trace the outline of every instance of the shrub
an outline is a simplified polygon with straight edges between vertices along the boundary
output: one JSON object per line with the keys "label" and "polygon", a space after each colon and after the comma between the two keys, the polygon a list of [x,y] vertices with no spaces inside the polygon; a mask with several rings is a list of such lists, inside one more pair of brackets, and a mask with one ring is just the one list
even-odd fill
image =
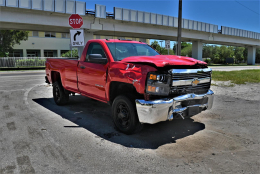
{"label": "shrub", "polygon": [[30,58],[28,59],[22,59],[16,60],[15,65],[17,67],[25,67],[40,66],[45,66],[46,59],[42,59],[36,58],[32,59],[34,58]]}
{"label": "shrub", "polygon": [[73,51],[69,51],[61,55],[61,57],[78,57],[78,50],[71,50]]}
{"label": "shrub", "polygon": [[211,61],[210,57],[208,60],[208,57],[205,61],[208,65]]}
{"label": "shrub", "polygon": [[214,64],[218,64],[222,62],[221,61],[220,58],[216,57],[213,61]]}

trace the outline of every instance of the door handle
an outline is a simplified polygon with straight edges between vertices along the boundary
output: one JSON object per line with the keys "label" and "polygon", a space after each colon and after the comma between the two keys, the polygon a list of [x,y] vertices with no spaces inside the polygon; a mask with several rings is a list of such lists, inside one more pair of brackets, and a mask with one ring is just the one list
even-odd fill
{"label": "door handle", "polygon": [[85,66],[80,66],[81,69],[85,69]]}

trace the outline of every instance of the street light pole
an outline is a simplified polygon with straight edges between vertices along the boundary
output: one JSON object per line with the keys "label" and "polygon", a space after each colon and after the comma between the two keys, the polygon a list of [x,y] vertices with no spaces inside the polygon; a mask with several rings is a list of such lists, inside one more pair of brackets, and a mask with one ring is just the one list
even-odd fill
{"label": "street light pole", "polygon": [[181,37],[182,23],[182,0],[179,0],[179,4],[178,19],[178,36],[177,41],[178,39],[177,50],[177,55],[179,55],[180,57],[181,53]]}
{"label": "street light pole", "polygon": [[161,41],[161,46],[162,48],[162,43],[163,41],[161,39],[160,43]]}

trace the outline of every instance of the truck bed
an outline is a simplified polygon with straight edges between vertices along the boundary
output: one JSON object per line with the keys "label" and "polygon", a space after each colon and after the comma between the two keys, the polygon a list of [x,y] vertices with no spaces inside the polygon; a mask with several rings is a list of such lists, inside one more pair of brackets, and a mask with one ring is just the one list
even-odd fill
{"label": "truck bed", "polygon": [[55,72],[58,72],[60,75],[62,84],[65,89],[75,92],[78,92],[77,81],[77,71],[78,59],[76,58],[47,58],[46,63],[46,73],[49,81],[52,83],[52,79],[55,78]]}

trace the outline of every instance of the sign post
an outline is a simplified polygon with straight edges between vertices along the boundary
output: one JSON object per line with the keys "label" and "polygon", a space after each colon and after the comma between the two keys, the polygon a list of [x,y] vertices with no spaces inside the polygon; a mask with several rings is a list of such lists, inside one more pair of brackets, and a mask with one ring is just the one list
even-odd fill
{"label": "sign post", "polygon": [[168,56],[169,54],[170,44],[170,40],[166,40],[165,43],[165,47],[168,51]]}
{"label": "sign post", "polygon": [[72,58],[72,46],[70,42],[69,47],[70,45],[71,56]]}

